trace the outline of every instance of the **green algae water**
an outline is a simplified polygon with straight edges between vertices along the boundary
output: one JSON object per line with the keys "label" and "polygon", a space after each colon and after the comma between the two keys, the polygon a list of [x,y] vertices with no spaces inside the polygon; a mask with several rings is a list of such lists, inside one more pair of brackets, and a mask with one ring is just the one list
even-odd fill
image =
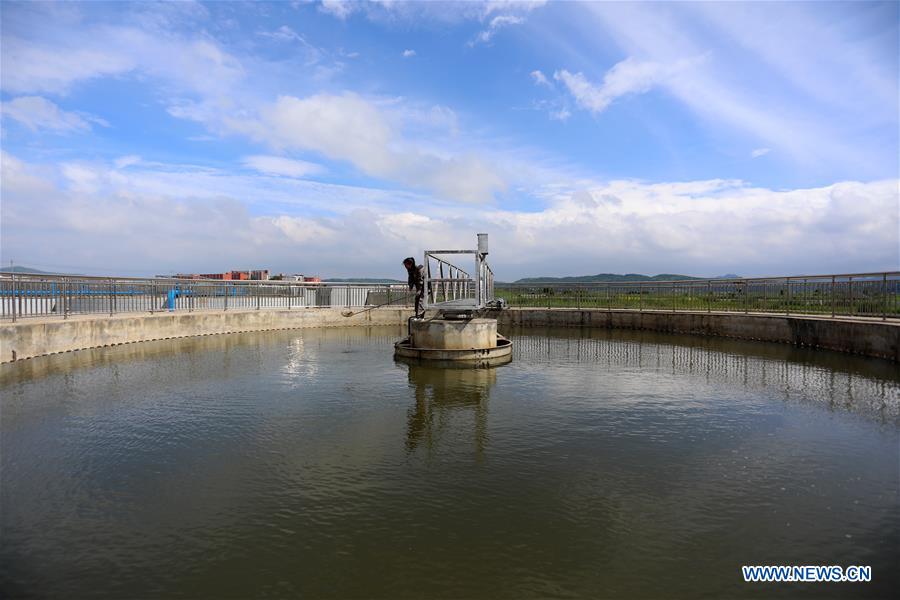
{"label": "green algae water", "polygon": [[[352,328],[258,333],[148,343],[41,358],[0,367],[0,501],[0,597],[81,598],[413,598],[897,597],[900,550],[900,375],[894,363],[783,346],[624,331],[533,329],[507,332],[515,343],[513,363],[493,369],[449,369],[394,361],[392,344],[404,334],[400,328]],[[744,584],[741,565],[871,565],[871,583]]]}

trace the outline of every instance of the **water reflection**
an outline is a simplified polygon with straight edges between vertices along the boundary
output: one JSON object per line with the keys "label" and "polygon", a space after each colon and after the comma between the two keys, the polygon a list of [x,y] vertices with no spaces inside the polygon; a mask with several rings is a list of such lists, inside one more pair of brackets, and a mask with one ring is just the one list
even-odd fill
{"label": "water reflection", "polygon": [[781,344],[692,336],[618,330],[530,328],[517,330],[513,335],[515,359],[537,364],[555,365],[588,361],[594,364],[596,369],[618,370],[623,368],[697,378],[708,384],[713,382],[727,385],[735,389],[760,390],[777,390],[784,401],[808,402],[826,406],[831,410],[858,412],[883,422],[900,423],[900,366],[890,361]]}
{"label": "water reflection", "polygon": [[437,441],[451,432],[451,426],[461,417],[467,416],[472,419],[471,432],[477,459],[482,461],[487,440],[487,422],[490,391],[497,381],[497,367],[409,360],[396,359],[408,367],[408,382],[414,393],[415,404],[408,410],[406,448],[410,453],[423,446],[429,453],[434,449]]}

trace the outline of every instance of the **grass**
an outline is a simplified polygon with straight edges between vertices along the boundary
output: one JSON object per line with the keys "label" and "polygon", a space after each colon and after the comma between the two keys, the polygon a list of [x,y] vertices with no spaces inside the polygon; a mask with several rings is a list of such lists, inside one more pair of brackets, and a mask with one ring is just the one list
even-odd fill
{"label": "grass", "polygon": [[495,295],[506,300],[511,307],[580,308],[695,311],[761,312],[832,315],[843,316],[880,316],[884,313],[893,318],[900,317],[900,294],[862,294],[850,301],[849,294],[831,298],[830,294],[815,293],[797,294],[791,297],[782,294],[772,297],[761,294],[746,295],[740,292],[714,292],[707,294],[705,290],[693,290],[685,294],[679,290],[646,290],[642,292],[622,293],[611,290],[555,290],[547,288],[540,290],[523,290],[512,288],[496,288]]}

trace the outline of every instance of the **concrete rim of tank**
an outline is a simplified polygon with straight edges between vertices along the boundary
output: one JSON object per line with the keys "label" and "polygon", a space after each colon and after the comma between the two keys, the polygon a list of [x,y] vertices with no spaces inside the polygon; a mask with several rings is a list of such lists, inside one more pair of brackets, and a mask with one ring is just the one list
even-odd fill
{"label": "concrete rim of tank", "polygon": [[456,361],[478,361],[498,359],[511,356],[512,343],[509,339],[497,334],[497,347],[482,349],[472,349],[456,350],[425,348],[415,348],[410,345],[410,341],[408,337],[401,340],[395,344],[395,356],[427,360]]}

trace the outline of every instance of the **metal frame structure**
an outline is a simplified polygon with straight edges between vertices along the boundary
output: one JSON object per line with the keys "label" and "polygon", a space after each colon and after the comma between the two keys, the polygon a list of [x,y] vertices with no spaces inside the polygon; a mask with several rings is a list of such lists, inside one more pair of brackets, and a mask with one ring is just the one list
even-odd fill
{"label": "metal frame structure", "polygon": [[[478,233],[478,247],[473,250],[428,250],[424,252],[425,288],[424,309],[470,311],[482,309],[495,300],[493,273],[487,261],[488,247],[488,235]],[[451,263],[448,256],[474,255],[474,277],[458,265]]]}

